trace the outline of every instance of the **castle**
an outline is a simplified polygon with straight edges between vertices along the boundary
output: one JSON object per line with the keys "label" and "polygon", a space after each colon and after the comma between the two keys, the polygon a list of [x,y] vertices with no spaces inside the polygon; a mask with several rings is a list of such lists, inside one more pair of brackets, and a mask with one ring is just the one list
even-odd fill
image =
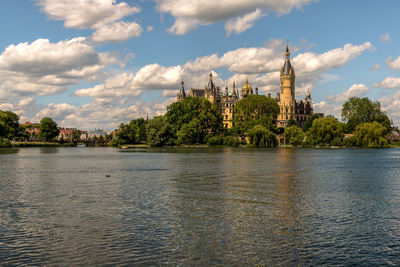
{"label": "castle", "polygon": [[[301,127],[313,114],[313,110],[310,92],[308,91],[304,100],[296,101],[295,96],[295,73],[290,61],[290,55],[289,48],[287,45],[285,55],[285,61],[280,72],[280,91],[277,95],[276,99],[279,105],[280,112],[277,118],[277,126],[282,128],[286,127],[290,119],[294,119]],[[194,97],[205,97],[212,103],[218,107],[223,118],[223,128],[232,128],[233,110],[234,105],[241,99],[253,94],[258,94],[258,88],[255,88],[255,93],[247,78],[245,84],[242,86],[240,96],[234,81],[231,92],[226,85],[224,92],[219,87],[215,86],[212,77],[212,73],[210,72],[209,77],[209,81],[205,88],[190,88],[189,96]],[[183,81],[181,81],[181,87],[177,95],[177,101],[182,101],[186,96]]]}

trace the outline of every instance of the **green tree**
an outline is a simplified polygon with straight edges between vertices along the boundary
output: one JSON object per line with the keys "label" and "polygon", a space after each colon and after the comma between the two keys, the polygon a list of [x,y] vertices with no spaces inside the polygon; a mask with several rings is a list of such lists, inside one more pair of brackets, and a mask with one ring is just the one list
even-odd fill
{"label": "green tree", "polygon": [[131,121],[130,124],[133,124],[137,126],[138,130],[137,137],[137,141],[140,142],[146,142],[147,137],[146,134],[146,120],[143,119],[143,118],[139,118]]}
{"label": "green tree", "polygon": [[129,123],[127,124],[121,123],[119,127],[118,131],[116,134],[116,138],[115,143],[116,145],[135,144],[138,140],[139,130],[138,126],[134,123]]}
{"label": "green tree", "polygon": [[286,127],[297,126],[297,124],[296,120],[295,120],[292,118],[291,117],[288,121],[287,125],[286,126]]}
{"label": "green tree", "polygon": [[285,137],[288,143],[294,146],[297,146],[302,144],[305,135],[303,131],[300,127],[296,126],[289,126],[291,127],[286,127],[284,131]]}
{"label": "green tree", "polygon": [[59,130],[57,126],[57,123],[52,120],[52,119],[48,117],[44,117],[40,122],[40,127],[39,138],[46,141],[51,141],[59,134]]}
{"label": "green tree", "polygon": [[158,146],[173,145],[175,141],[174,140],[174,134],[172,125],[162,116],[159,116],[154,118],[147,122],[146,127],[147,137],[147,141],[148,145],[153,146]]}
{"label": "green tree", "polygon": [[262,95],[250,95],[245,98],[239,101],[235,106],[233,110],[234,111],[233,122],[234,127],[237,133],[241,135],[248,131],[257,125],[262,125],[266,128],[271,130],[276,131],[276,118],[279,113],[279,106],[276,100],[273,98]]}
{"label": "green tree", "polygon": [[19,116],[16,114],[10,111],[1,111],[0,109],[0,138],[6,138],[10,140],[11,140],[18,136],[22,133],[22,129],[19,125]]}
{"label": "green tree", "polygon": [[316,114],[315,114],[309,118],[304,124],[303,129],[304,132],[306,132],[310,129],[312,125],[314,120],[319,118],[320,117]]}
{"label": "green tree", "polygon": [[373,102],[367,97],[362,98],[356,97],[352,97],[343,104],[341,116],[343,121],[347,123],[345,128],[346,132],[351,133],[355,130],[358,125],[362,123],[377,121],[389,130],[392,126],[388,117],[385,113],[381,111],[381,106],[379,101]]}
{"label": "green tree", "polygon": [[273,132],[269,130],[262,125],[257,125],[252,128],[249,132],[250,145],[256,147],[261,147],[259,148],[266,147],[275,147],[279,144],[278,143],[276,136]]}
{"label": "green tree", "polygon": [[167,109],[168,109],[164,119],[173,127],[173,132],[176,133],[177,137],[182,144],[204,143],[206,135],[210,133],[216,134],[221,130],[222,118],[218,109],[218,108],[205,98],[191,97],[186,97],[184,101],[172,103]]}
{"label": "green tree", "polygon": [[375,121],[371,123],[363,123],[357,126],[356,131],[355,129],[354,135],[357,141],[357,145],[363,147],[387,147],[389,146],[388,141],[385,137],[388,131],[386,127],[385,127],[381,124]]}
{"label": "green tree", "polygon": [[71,135],[71,143],[76,144],[80,139],[81,131],[76,129],[73,129]]}
{"label": "green tree", "polygon": [[329,145],[330,147],[332,141],[336,138],[343,139],[343,124],[334,118],[330,117],[315,119],[312,126],[307,133],[307,138],[309,142],[313,145]]}

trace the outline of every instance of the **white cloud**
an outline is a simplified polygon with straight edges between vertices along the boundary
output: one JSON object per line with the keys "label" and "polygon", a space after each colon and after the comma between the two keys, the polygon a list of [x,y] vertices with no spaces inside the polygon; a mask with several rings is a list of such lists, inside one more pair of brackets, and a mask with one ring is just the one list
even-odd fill
{"label": "white cloud", "polygon": [[151,64],[143,67],[137,72],[133,80],[133,82],[136,88],[159,89],[169,89],[176,88],[179,83],[181,79],[182,73],[183,72],[181,66],[177,66],[165,67],[161,66],[158,64]]}
{"label": "white cloud", "polygon": [[372,66],[371,65],[370,70],[374,70],[375,71],[380,69],[380,64],[377,64]]}
{"label": "white cloud", "polygon": [[293,65],[296,66],[297,73],[307,73],[341,67],[345,65],[349,61],[354,58],[359,56],[366,50],[370,50],[374,49],[373,44],[366,42],[360,45],[347,44],[342,48],[337,48],[324,53],[319,55],[311,52],[300,54],[293,58]]}
{"label": "white cloud", "polygon": [[72,85],[77,84],[79,80],[83,80],[92,81],[96,79],[99,72],[104,69],[107,64],[119,64],[120,62],[116,57],[108,53],[98,53],[87,43],[85,38],[80,37],[70,40],[60,41],[56,43],[52,43],[46,39],[39,39],[31,43],[21,43],[17,45],[9,45],[0,56],[0,92],[9,97],[23,95],[50,95],[59,93],[66,90],[68,85]]}
{"label": "white cloud", "polygon": [[392,57],[389,57],[386,61],[386,63],[390,69],[399,70],[400,70],[400,56],[398,57],[397,58],[393,60]]}
{"label": "white cloud", "polygon": [[257,20],[263,16],[263,15],[260,9],[256,9],[256,10],[245,15],[244,16],[233,19],[227,21],[225,25],[226,35],[228,37],[234,32],[235,34],[239,34],[253,27],[256,20]]}
{"label": "white cloud", "polygon": [[282,0],[278,1],[274,0],[237,0],[233,2],[230,0],[221,0],[217,1],[213,0],[194,0],[190,1],[184,0],[157,0],[157,10],[162,13],[169,13],[175,17],[174,25],[168,29],[169,32],[180,35],[185,34],[201,25],[205,25],[222,21],[253,12],[258,9],[267,12],[275,12],[280,15],[289,13],[294,8],[299,8],[312,2],[312,0]]}
{"label": "white cloud", "polygon": [[139,7],[133,7],[124,2],[118,2],[115,0],[92,0],[88,1],[76,0],[37,0],[37,2],[42,8],[42,9],[51,19],[64,21],[64,26],[67,28],[77,28],[81,29],[90,28],[95,30],[91,39],[96,42],[121,42],[133,37],[137,37],[141,35],[142,29],[138,23],[134,22],[124,22],[120,20],[127,16],[141,11]]}
{"label": "white cloud", "polygon": [[394,89],[400,87],[400,78],[394,77],[391,76],[386,78],[380,82],[375,82],[373,86],[377,88]]}
{"label": "white cloud", "polygon": [[25,98],[20,100],[18,104],[19,107],[25,107],[30,105],[34,103],[35,99],[34,97],[28,97],[30,98]]}
{"label": "white cloud", "polygon": [[107,25],[105,25],[94,32],[92,36],[92,40],[96,42],[120,42],[125,41],[133,37],[137,37],[141,35],[142,29],[140,25],[134,22],[117,22]]}
{"label": "white cloud", "polygon": [[74,95],[79,96],[85,97],[102,98],[109,98],[109,99],[125,97],[130,96],[136,96],[140,95],[142,91],[137,89],[134,85],[133,81],[134,75],[130,73],[125,72],[116,75],[112,77],[106,79],[104,83],[97,85],[93,88],[81,89],[75,91]]}
{"label": "white cloud", "polygon": [[337,95],[331,95],[327,97],[327,99],[333,102],[343,102],[347,101],[350,97],[358,97],[363,96],[367,94],[369,90],[364,84],[353,84],[349,89],[342,93]]}
{"label": "white cloud", "polygon": [[339,119],[341,118],[341,112],[342,106],[340,105],[331,105],[324,101],[320,101],[322,102],[314,102],[313,105],[313,109],[314,113],[324,113],[325,116],[331,115]]}
{"label": "white cloud", "polygon": [[37,0],[37,2],[42,8],[42,9],[51,19],[64,21],[64,26],[67,28],[78,28],[82,29],[87,28],[99,28],[104,25],[109,24],[122,18],[129,15],[140,12],[140,8],[130,6],[124,2],[118,2],[115,0],[92,0],[88,1],[76,0]]}
{"label": "white cloud", "polygon": [[154,27],[150,25],[148,27],[147,25],[146,31],[149,32],[150,32],[154,30]]}
{"label": "white cloud", "polygon": [[50,117],[57,122],[63,119],[67,116],[73,113],[77,110],[77,108],[66,103],[62,103],[58,104],[50,103],[48,106],[36,114],[33,119],[35,121],[39,121],[43,118],[46,117]]}
{"label": "white cloud", "polygon": [[379,36],[379,37],[382,43],[391,43],[392,41],[391,37],[389,33],[386,33]]}

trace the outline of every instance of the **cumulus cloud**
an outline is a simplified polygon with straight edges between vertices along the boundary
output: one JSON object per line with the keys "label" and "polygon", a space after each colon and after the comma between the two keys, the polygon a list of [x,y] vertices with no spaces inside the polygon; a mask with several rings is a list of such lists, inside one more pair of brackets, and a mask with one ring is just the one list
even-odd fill
{"label": "cumulus cloud", "polygon": [[262,17],[263,15],[259,8],[255,10],[256,11],[247,14],[241,17],[240,17],[227,21],[225,25],[226,35],[228,37],[234,32],[235,34],[239,34],[253,27],[255,23],[255,21]]}
{"label": "cumulus cloud", "polygon": [[134,85],[138,88],[157,89],[168,89],[175,88],[179,83],[181,79],[182,74],[182,70],[181,66],[177,66],[165,67],[161,66],[158,64],[151,64],[143,67],[137,72],[133,80]]}
{"label": "cumulus cloud", "polygon": [[342,102],[346,101],[351,97],[358,97],[363,96],[367,94],[369,90],[364,84],[353,84],[349,89],[342,93],[337,95],[331,95],[327,97],[327,99],[333,102]]}
{"label": "cumulus cloud", "polygon": [[341,116],[341,112],[342,106],[340,105],[332,105],[324,101],[320,101],[322,102],[315,102],[313,103],[313,107],[314,113],[324,113],[325,117],[326,116],[330,115],[335,117],[336,118],[340,118]]}
{"label": "cumulus cloud", "polygon": [[[270,12],[274,12],[280,15],[287,14],[294,8],[299,8],[312,2],[312,0],[282,0],[278,1],[272,0],[237,0],[233,2],[230,0],[222,0],[218,1],[212,0],[194,0],[190,1],[184,0],[157,0],[157,10],[162,13],[169,13],[175,17],[175,23],[167,30],[170,32],[178,35],[182,35],[196,28],[200,25],[204,25],[235,18],[236,17],[251,13],[258,9],[267,13]],[[249,17],[247,23],[251,23]]]}
{"label": "cumulus cloud", "polygon": [[398,70],[400,70],[400,56],[395,59],[392,59],[392,57],[389,57],[386,61],[387,66],[391,69]]}
{"label": "cumulus cloud", "polygon": [[391,76],[386,78],[380,82],[375,82],[373,86],[377,88],[392,89],[394,89],[400,87],[400,78]]}
{"label": "cumulus cloud", "polygon": [[150,25],[148,27],[147,25],[146,31],[149,32],[150,32],[154,30],[154,27]]}
{"label": "cumulus cloud", "polygon": [[89,1],[75,0],[37,0],[37,2],[44,12],[48,15],[50,19],[64,21],[64,26],[67,28],[78,28],[82,29],[89,28],[97,28],[121,19],[126,16],[140,12],[140,8],[130,6],[124,2],[117,3],[117,0],[93,0]]}
{"label": "cumulus cloud", "polygon": [[135,76],[131,73],[124,72],[116,75],[112,77],[106,79],[104,83],[97,85],[93,88],[81,89],[75,91],[74,95],[79,96],[85,97],[102,98],[119,98],[129,96],[136,96],[140,95],[142,91],[137,89],[134,85],[133,80]]}
{"label": "cumulus cloud", "polygon": [[93,33],[92,40],[96,42],[120,42],[125,41],[133,37],[137,37],[141,35],[142,29],[140,25],[135,22],[116,22],[111,24],[103,26]]}
{"label": "cumulus cloud", "polygon": [[72,85],[77,84],[79,80],[85,80],[90,81],[95,80],[99,72],[104,69],[107,64],[116,64],[120,63],[116,57],[108,53],[98,53],[87,43],[83,37],[79,37],[71,40],[60,41],[56,43],[52,43],[47,39],[39,39],[31,43],[21,43],[17,45],[9,45],[0,56],[0,91],[9,96],[30,95],[53,95],[66,90],[68,85]]}
{"label": "cumulus cloud", "polygon": [[33,119],[35,121],[40,121],[42,118],[47,117],[51,117],[53,120],[58,121],[62,120],[64,118],[68,115],[73,113],[73,112],[77,110],[77,108],[66,103],[62,103],[58,104],[50,103],[48,106],[36,114]]}
{"label": "cumulus cloud", "polygon": [[386,33],[379,36],[379,37],[382,43],[391,43],[392,41],[391,37],[389,33]]}
{"label": "cumulus cloud", "polygon": [[48,15],[50,19],[64,21],[64,26],[67,28],[77,28],[81,29],[90,28],[95,30],[91,39],[96,42],[121,42],[133,37],[138,37],[142,32],[140,25],[134,22],[126,22],[118,21],[127,16],[141,11],[139,7],[134,7],[129,5],[125,2],[118,2],[115,0],[93,0],[89,1],[75,0],[37,0],[38,5],[41,6],[42,10]]}

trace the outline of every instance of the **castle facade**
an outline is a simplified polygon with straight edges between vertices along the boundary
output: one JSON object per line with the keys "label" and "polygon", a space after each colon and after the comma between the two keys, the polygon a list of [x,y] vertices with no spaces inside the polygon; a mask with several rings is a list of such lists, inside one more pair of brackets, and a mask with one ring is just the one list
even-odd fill
{"label": "castle facade", "polygon": [[[280,72],[280,91],[277,95],[276,99],[280,108],[280,112],[277,118],[277,126],[283,128],[287,126],[289,120],[293,118],[301,127],[313,114],[313,110],[310,92],[308,91],[304,100],[296,101],[295,96],[295,73],[290,61],[290,53],[287,45],[285,55],[285,61]],[[234,81],[231,91],[227,86],[222,90],[213,83],[212,74],[210,71],[208,84],[204,88],[190,88],[189,96],[194,97],[205,97],[212,103],[218,107],[223,118],[223,127],[228,129],[232,127],[233,113],[233,108],[239,100],[253,94],[258,94],[258,88],[255,88],[255,93],[247,78],[241,89],[240,96]],[[182,101],[187,96],[184,87],[184,82],[181,80],[181,87],[177,95],[177,101]]]}

